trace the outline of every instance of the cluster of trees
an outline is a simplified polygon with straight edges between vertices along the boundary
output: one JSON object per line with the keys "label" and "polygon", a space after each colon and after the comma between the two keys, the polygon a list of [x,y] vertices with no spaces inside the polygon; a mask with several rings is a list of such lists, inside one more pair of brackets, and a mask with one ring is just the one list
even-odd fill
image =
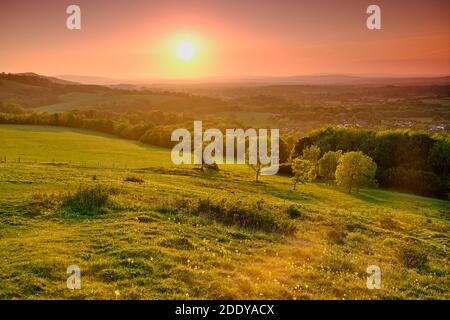
{"label": "cluster of trees", "polygon": [[360,186],[376,185],[375,175],[377,166],[370,157],[364,154],[360,151],[356,151],[348,152],[343,154],[341,150],[335,151],[328,151],[321,156],[320,147],[313,145],[304,149],[302,155],[296,158],[292,161],[293,185],[294,191],[297,184],[314,181],[318,176],[328,181],[336,181],[337,185],[344,187],[350,193],[354,188],[358,194]]}
{"label": "cluster of trees", "polygon": [[310,134],[298,140],[293,151],[292,158],[304,156],[305,151],[307,157],[317,158],[317,152],[321,155],[327,154],[328,161],[322,158],[317,170],[322,170],[323,176],[327,177],[327,166],[332,166],[332,162],[336,160],[334,155],[328,154],[329,151],[340,152],[360,151],[372,158],[376,164],[377,168],[375,177],[381,187],[427,196],[437,197],[447,199],[449,190],[450,174],[450,137],[446,134],[433,134],[424,131],[398,130],[389,130],[379,131],[356,129],[345,129],[330,127],[311,132]]}

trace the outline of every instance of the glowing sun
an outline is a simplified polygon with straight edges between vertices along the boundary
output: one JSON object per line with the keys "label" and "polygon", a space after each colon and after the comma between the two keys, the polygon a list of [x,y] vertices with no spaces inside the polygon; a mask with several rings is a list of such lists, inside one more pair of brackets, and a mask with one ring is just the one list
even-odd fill
{"label": "glowing sun", "polygon": [[196,47],[193,42],[185,41],[181,41],[183,42],[178,43],[176,47],[176,54],[177,58],[183,61],[188,61],[192,59],[195,55],[197,50],[196,51]]}

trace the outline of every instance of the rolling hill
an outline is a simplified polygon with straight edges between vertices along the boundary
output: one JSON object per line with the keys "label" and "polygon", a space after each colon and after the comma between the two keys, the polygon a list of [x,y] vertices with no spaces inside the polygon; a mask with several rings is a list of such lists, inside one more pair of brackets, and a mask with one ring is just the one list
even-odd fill
{"label": "rolling hill", "polygon": [[43,112],[58,112],[69,111],[73,109],[89,109],[110,110],[118,112],[159,110],[168,111],[210,111],[218,110],[225,111],[228,106],[222,100],[203,96],[195,96],[185,93],[167,91],[135,90],[128,90],[129,86],[125,85],[107,86],[81,84],[39,75],[33,73],[13,74],[0,73],[0,103],[11,103],[23,108]]}

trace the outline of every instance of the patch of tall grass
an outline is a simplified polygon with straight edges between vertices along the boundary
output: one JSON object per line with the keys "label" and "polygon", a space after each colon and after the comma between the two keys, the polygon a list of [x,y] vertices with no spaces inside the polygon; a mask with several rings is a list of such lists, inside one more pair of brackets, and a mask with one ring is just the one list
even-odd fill
{"label": "patch of tall grass", "polygon": [[70,193],[65,196],[61,207],[79,215],[96,215],[101,214],[106,212],[107,207],[110,195],[113,193],[113,189],[99,185],[98,186],[88,187],[81,187],[74,193]]}

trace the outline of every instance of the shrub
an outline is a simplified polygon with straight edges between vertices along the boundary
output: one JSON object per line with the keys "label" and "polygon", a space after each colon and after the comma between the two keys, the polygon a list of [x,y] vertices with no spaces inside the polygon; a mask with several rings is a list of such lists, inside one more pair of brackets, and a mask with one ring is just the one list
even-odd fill
{"label": "shrub", "polygon": [[201,199],[190,208],[190,214],[201,215],[227,225],[233,225],[252,230],[259,230],[269,232],[292,233],[296,230],[294,225],[288,221],[283,219],[275,214],[275,213],[264,208],[258,203],[251,205],[244,205],[241,201],[233,202],[221,201],[216,203],[208,199]]}
{"label": "shrub", "polygon": [[300,218],[302,217],[302,213],[300,211],[296,206],[292,205],[290,205],[286,210],[289,216],[294,219]]}
{"label": "shrub", "polygon": [[95,215],[104,212],[107,205],[109,197],[111,190],[107,188],[100,186],[96,186],[94,187],[81,187],[76,193],[72,194],[69,193],[64,199],[62,207],[68,209],[73,212],[83,215]]}

